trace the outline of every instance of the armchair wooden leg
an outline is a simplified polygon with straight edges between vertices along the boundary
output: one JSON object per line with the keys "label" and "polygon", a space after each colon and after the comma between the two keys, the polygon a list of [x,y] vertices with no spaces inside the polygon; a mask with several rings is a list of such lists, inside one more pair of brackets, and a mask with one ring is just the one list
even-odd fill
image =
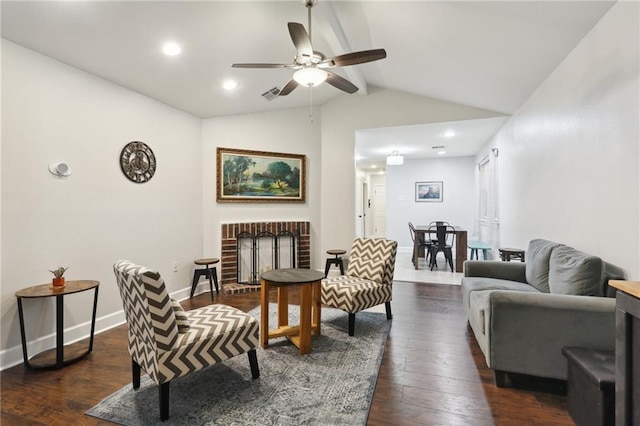
{"label": "armchair wooden leg", "polygon": [[141,368],[139,364],[134,360],[132,358],[132,379],[133,389],[137,390],[140,386]]}
{"label": "armchair wooden leg", "polygon": [[385,306],[386,312],[387,320],[391,320],[393,318],[391,310],[391,306],[390,301],[389,302],[385,302]]}
{"label": "armchair wooden leg", "polygon": [[354,313],[348,313],[348,332],[349,336],[354,336],[355,315]]}
{"label": "armchair wooden leg", "polygon": [[257,379],[260,375],[257,357],[256,351],[255,349],[248,351],[248,356],[252,374],[252,379]]}
{"label": "armchair wooden leg", "polygon": [[169,398],[170,382],[166,382],[159,385],[159,393],[160,413],[160,417],[162,421],[169,419]]}

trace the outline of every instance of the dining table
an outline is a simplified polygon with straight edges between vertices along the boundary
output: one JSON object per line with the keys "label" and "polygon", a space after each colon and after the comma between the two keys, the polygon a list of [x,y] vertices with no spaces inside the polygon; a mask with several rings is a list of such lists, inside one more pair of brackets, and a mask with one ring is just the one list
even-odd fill
{"label": "dining table", "polygon": [[[455,272],[463,272],[463,265],[465,260],[467,260],[467,230],[464,229],[458,226],[453,226],[453,230],[448,227],[446,233],[455,235]],[[414,261],[415,269],[419,270],[419,258],[425,256],[424,249],[425,248],[418,243],[432,234],[435,236],[436,232],[436,226],[418,225],[415,228],[415,236]]]}

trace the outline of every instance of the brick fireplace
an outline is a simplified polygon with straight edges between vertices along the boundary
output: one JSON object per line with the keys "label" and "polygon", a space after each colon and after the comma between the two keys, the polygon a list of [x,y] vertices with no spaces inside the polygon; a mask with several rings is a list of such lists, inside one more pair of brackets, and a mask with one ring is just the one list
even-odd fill
{"label": "brick fireplace", "polygon": [[256,285],[239,284],[237,278],[238,268],[238,236],[243,233],[255,235],[265,232],[276,234],[283,232],[288,232],[296,235],[296,241],[295,264],[297,268],[310,268],[310,223],[297,221],[283,221],[279,222],[262,222],[230,223],[221,225],[221,280],[222,290],[226,293],[239,293],[259,290],[260,286]]}

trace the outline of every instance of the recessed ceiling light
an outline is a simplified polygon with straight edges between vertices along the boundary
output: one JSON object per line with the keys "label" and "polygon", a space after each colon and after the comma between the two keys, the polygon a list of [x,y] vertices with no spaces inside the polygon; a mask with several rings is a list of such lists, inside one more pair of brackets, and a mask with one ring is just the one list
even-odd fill
{"label": "recessed ceiling light", "polygon": [[181,48],[177,43],[173,42],[168,42],[163,45],[162,49],[164,53],[168,56],[175,56],[181,53]]}
{"label": "recessed ceiling light", "polygon": [[237,82],[233,80],[227,80],[223,82],[223,88],[226,90],[232,90],[236,88],[237,86]]}
{"label": "recessed ceiling light", "polygon": [[455,136],[455,132],[451,130],[449,130],[444,133],[444,137],[450,138]]}
{"label": "recessed ceiling light", "polygon": [[376,169],[378,167],[376,165],[372,165],[371,167],[372,169]]}
{"label": "recessed ceiling light", "polygon": [[439,150],[438,155],[442,155],[446,154],[446,151],[440,151]]}

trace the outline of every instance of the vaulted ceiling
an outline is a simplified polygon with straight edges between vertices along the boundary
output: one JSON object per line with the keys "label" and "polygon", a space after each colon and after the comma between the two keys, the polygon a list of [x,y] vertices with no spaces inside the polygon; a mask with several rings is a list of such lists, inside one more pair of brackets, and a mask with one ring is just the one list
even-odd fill
{"label": "vaulted ceiling", "polygon": [[[286,69],[240,69],[231,67],[232,63],[245,62],[291,63],[296,52],[286,27],[288,22],[300,22],[307,28],[307,11],[302,0],[276,1],[135,1],[1,1],[1,37],[202,118],[299,107],[309,105],[309,89],[300,87],[288,96],[268,101],[260,95],[270,89],[283,86],[291,77],[293,71]],[[336,96],[363,96],[369,85],[406,92],[485,109],[503,114],[513,114],[615,2],[609,1],[331,1],[320,0],[312,10],[312,40],[314,49],[333,56],[352,51],[380,48],[386,49],[387,59],[338,69],[338,73],[354,82],[360,89],[356,94],[348,95],[327,84],[313,89],[313,104],[319,105]],[[170,40],[182,45],[182,54],[171,57],[162,54],[162,44]],[[229,92],[221,84],[228,79],[236,80],[238,86]]]}

